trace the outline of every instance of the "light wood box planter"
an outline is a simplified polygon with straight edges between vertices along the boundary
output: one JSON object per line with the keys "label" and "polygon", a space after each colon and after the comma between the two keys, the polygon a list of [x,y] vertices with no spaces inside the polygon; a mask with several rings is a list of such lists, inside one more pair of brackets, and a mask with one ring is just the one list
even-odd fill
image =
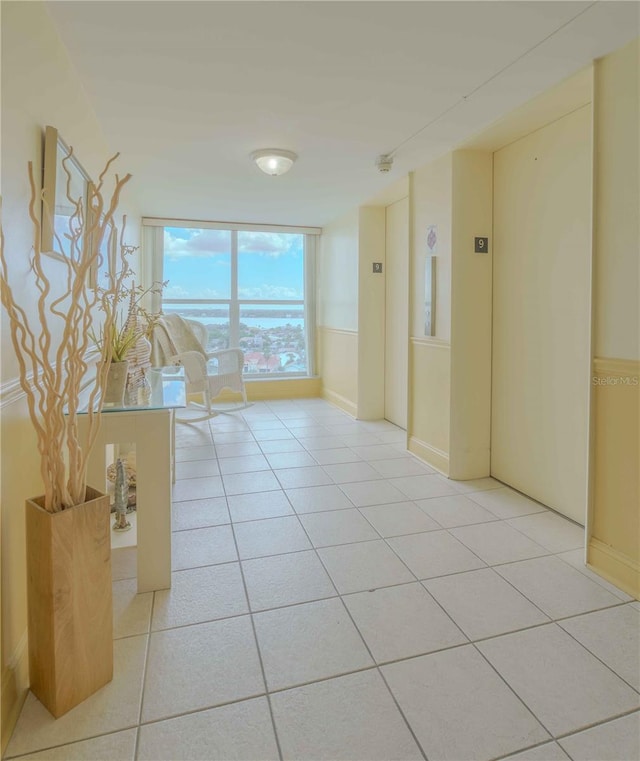
{"label": "light wood box planter", "polygon": [[110,681],[113,676],[113,628],[109,497],[87,486],[86,503],[55,513],[43,510],[43,497],[26,501],[29,657],[30,687],[36,696],[57,719]]}

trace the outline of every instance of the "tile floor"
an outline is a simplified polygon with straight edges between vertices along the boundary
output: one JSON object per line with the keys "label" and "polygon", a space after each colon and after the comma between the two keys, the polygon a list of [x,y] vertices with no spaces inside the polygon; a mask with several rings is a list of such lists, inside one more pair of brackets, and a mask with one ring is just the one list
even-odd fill
{"label": "tile floor", "polygon": [[581,528],[490,478],[458,483],[444,479],[404,450],[404,433],[387,422],[357,422],[319,399],[259,403],[243,412],[177,428],[177,482],[174,489],[172,590],[136,595],[134,550],[114,552],[115,676],[111,684],[56,722],[30,694],[7,750],[7,758],[100,760],[219,759],[483,760],[496,759],[626,761],[640,758],[640,605],[583,567]]}

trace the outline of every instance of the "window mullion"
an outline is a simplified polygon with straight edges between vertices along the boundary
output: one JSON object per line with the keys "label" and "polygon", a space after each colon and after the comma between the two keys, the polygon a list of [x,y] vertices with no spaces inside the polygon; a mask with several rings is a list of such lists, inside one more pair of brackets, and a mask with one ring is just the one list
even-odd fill
{"label": "window mullion", "polygon": [[309,236],[304,236],[304,316],[306,351],[307,351],[307,371],[309,375],[315,374],[315,326],[316,322],[315,315],[315,271],[316,241]]}
{"label": "window mullion", "polygon": [[231,297],[229,314],[230,322],[230,347],[239,347],[240,330],[239,332],[240,311],[238,297],[238,235],[237,230],[231,230]]}

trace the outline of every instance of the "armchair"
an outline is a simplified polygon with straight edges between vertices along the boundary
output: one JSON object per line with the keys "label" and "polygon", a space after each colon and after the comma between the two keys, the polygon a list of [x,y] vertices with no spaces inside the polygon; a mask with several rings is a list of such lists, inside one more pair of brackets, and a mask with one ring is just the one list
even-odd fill
{"label": "armchair", "polygon": [[[207,352],[205,348],[207,337],[206,328],[199,323],[185,319],[175,314],[168,314],[158,319],[154,327],[152,339],[152,361],[155,366],[180,365],[184,367],[187,396],[198,394],[202,395],[202,403],[191,402],[191,405],[205,412],[203,416],[196,418],[188,418],[189,421],[203,420],[214,416],[220,412],[236,411],[250,406],[247,400],[245,386],[242,375],[244,364],[244,355],[241,349],[229,349]],[[225,387],[242,395],[242,403],[234,407],[214,408],[212,403]]]}

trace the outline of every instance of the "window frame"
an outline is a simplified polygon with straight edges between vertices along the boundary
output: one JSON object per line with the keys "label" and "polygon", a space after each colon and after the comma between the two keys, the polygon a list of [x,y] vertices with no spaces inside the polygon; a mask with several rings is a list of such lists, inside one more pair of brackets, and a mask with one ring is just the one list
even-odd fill
{"label": "window frame", "polygon": [[[164,227],[225,230],[231,232],[231,294],[229,299],[164,299],[161,294],[152,294],[150,307],[153,311],[160,312],[164,304],[204,304],[229,306],[229,342],[231,346],[239,345],[240,312],[243,305],[303,306],[307,372],[244,373],[245,380],[273,380],[296,379],[314,377],[315,371],[315,275],[316,243],[322,228],[244,223],[234,223],[143,217],[143,271],[149,274],[148,282],[163,281],[164,249]],[[303,235],[303,299],[273,300],[238,298],[238,232],[246,230],[260,232],[294,234]]]}

